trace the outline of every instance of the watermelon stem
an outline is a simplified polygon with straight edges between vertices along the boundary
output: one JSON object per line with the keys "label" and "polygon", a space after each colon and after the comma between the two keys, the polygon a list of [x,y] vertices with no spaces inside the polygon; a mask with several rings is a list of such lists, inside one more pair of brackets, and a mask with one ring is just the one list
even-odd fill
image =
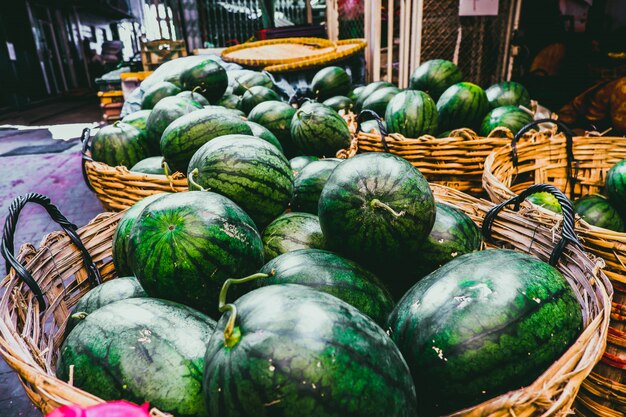
{"label": "watermelon stem", "polygon": [[79,312],[72,314],[70,317],[73,319],[80,320],[84,320],[88,315],[88,313],[84,312]]}
{"label": "watermelon stem", "polygon": [[120,125],[121,120],[118,120],[113,123],[113,127],[118,127],[119,123]]}
{"label": "watermelon stem", "polygon": [[[207,191],[205,188],[200,185],[193,179],[194,175],[200,174],[198,168],[196,168],[190,172],[188,176],[188,181],[190,185],[195,189],[197,189],[201,191]],[[190,188],[191,191],[191,186]]]}
{"label": "watermelon stem", "polygon": [[162,167],[164,171],[165,176],[169,179],[170,177],[169,170],[170,172],[169,166],[165,160],[165,158],[163,158],[161,164]]}
{"label": "watermelon stem", "polygon": [[390,213],[395,217],[397,218],[401,217],[407,213],[403,210],[399,212],[397,212],[392,208],[388,205],[382,202],[378,199],[373,199],[370,203],[371,207],[376,208],[381,208],[386,210]]}

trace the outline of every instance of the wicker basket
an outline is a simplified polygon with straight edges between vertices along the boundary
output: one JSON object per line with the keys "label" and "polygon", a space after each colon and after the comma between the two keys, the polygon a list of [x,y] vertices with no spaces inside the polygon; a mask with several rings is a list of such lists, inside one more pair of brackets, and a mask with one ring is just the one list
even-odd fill
{"label": "wicker basket", "polygon": [[[85,406],[102,401],[56,378],[54,372],[55,364],[70,310],[77,300],[100,280],[104,281],[115,277],[111,256],[112,236],[121,214],[103,214],[76,232],[45,197],[35,194],[19,198],[11,206],[5,227],[2,250],[8,265],[14,265],[2,283],[3,295],[0,301],[0,353],[18,374],[29,396],[38,408],[46,413],[61,405],[72,403]],[[557,265],[572,285],[582,305],[585,329],[569,350],[529,387],[511,392],[456,414],[460,416],[517,416],[564,415],[568,412],[580,385],[599,358],[604,348],[609,318],[608,308],[612,294],[612,289],[599,264],[591,260],[573,243],[565,248]],[[491,227],[494,238],[508,243],[500,245],[532,253],[545,260],[549,259],[554,247],[555,233],[527,218],[505,209],[497,217]],[[69,235],[59,232],[50,234],[43,239],[38,249],[29,244],[22,247],[17,258],[13,258],[13,235],[21,208],[29,201],[43,204]],[[494,205],[484,200],[479,200],[448,188],[432,185],[437,199],[460,208],[480,224]],[[569,241],[575,241],[572,222],[566,224],[565,233]],[[164,416],[159,411],[153,410],[154,416]]]}

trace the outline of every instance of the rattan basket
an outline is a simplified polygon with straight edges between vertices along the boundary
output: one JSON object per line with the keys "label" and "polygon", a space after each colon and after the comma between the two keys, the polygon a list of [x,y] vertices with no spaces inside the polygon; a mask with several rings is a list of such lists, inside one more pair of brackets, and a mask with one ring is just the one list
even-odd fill
{"label": "rattan basket", "polygon": [[[86,226],[76,231],[45,197],[33,194],[15,200],[5,225],[2,250],[8,265],[13,265],[2,282],[3,295],[0,301],[0,353],[19,376],[34,404],[45,413],[61,405],[72,403],[85,406],[97,403],[101,400],[55,377],[55,364],[70,310],[80,297],[100,281],[111,279],[116,276],[111,258],[112,236],[121,214],[102,214]],[[460,416],[516,416],[562,415],[567,414],[581,383],[598,360],[605,345],[612,289],[608,280],[601,270],[601,264],[590,260],[576,244],[572,224],[567,222],[564,228],[567,241],[575,243],[565,246],[556,244],[556,233],[510,210],[505,210],[492,217],[491,229],[494,239],[505,242],[498,245],[532,253],[545,260],[550,259],[552,252],[561,252],[557,266],[572,285],[582,306],[585,329],[567,352],[530,386],[506,394],[456,414]],[[69,234],[58,232],[45,236],[38,249],[29,243],[22,247],[17,258],[13,257],[13,235],[21,208],[30,201],[42,204]],[[459,207],[480,224],[494,204],[474,198],[449,188],[433,185],[437,200]],[[152,410],[154,416],[164,416],[157,410]],[[555,245],[564,251],[554,251]]]}

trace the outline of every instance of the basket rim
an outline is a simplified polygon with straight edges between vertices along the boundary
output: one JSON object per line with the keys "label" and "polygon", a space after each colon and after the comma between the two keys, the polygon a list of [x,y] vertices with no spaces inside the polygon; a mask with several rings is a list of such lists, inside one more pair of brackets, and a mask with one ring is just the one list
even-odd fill
{"label": "basket rim", "polygon": [[236,58],[229,55],[234,52],[267,46],[283,44],[303,45],[310,44],[316,45],[322,48],[333,48],[334,52],[337,47],[337,43],[327,39],[311,37],[293,37],[291,38],[284,38],[247,42],[229,47],[223,50],[221,54],[222,59],[226,61],[255,67],[262,66],[285,64],[302,60],[310,59],[320,54],[302,55],[290,58]]}

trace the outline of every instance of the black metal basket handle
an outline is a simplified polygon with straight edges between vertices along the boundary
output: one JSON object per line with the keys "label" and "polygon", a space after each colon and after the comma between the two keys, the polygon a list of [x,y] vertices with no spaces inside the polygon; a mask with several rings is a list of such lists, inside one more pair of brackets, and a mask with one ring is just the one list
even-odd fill
{"label": "black metal basket handle", "polygon": [[492,226],[500,211],[505,207],[514,203],[514,211],[519,210],[521,204],[529,195],[540,192],[547,192],[555,196],[561,206],[563,218],[563,223],[561,240],[558,243],[551,254],[549,264],[556,265],[564,250],[567,243],[570,243],[582,249],[583,247],[578,238],[574,230],[575,220],[575,212],[574,207],[570,200],[557,188],[551,185],[545,184],[538,184],[530,187],[518,195],[492,208],[485,217],[482,227],[482,233],[486,240],[495,243],[492,238],[491,232]]}
{"label": "black metal basket handle", "polygon": [[95,265],[89,253],[76,232],[77,227],[69,221],[59,210],[56,206],[52,204],[49,198],[37,193],[31,193],[17,197],[11,204],[8,209],[9,213],[5,221],[1,245],[0,249],[6,262],[6,273],[9,274],[12,267],[15,270],[18,277],[22,279],[36,296],[38,300],[40,308],[43,312],[46,306],[44,296],[40,287],[28,271],[17,260],[14,255],[14,236],[20,213],[27,203],[31,202],[36,203],[44,207],[52,219],[61,226],[71,240],[78,248],[81,252],[83,257],[83,264],[87,271],[89,281],[94,285],[98,285],[102,282],[99,270]]}
{"label": "black metal basket handle", "polygon": [[81,165],[83,178],[85,183],[89,189],[93,192],[95,191],[91,184],[87,175],[85,163],[88,161],[94,161],[91,157],[86,154],[90,150],[91,142],[90,138],[91,130],[90,128],[84,128],[81,135],[82,149],[82,156]]}
{"label": "black metal basket handle", "polygon": [[375,120],[377,123],[380,131],[381,137],[381,141],[383,145],[384,151],[388,153],[389,151],[388,145],[386,139],[388,133],[386,128],[383,122],[381,117],[375,112],[367,109],[360,112],[357,118],[357,126],[356,131],[357,133],[361,131],[361,126],[364,121],[371,120]]}

